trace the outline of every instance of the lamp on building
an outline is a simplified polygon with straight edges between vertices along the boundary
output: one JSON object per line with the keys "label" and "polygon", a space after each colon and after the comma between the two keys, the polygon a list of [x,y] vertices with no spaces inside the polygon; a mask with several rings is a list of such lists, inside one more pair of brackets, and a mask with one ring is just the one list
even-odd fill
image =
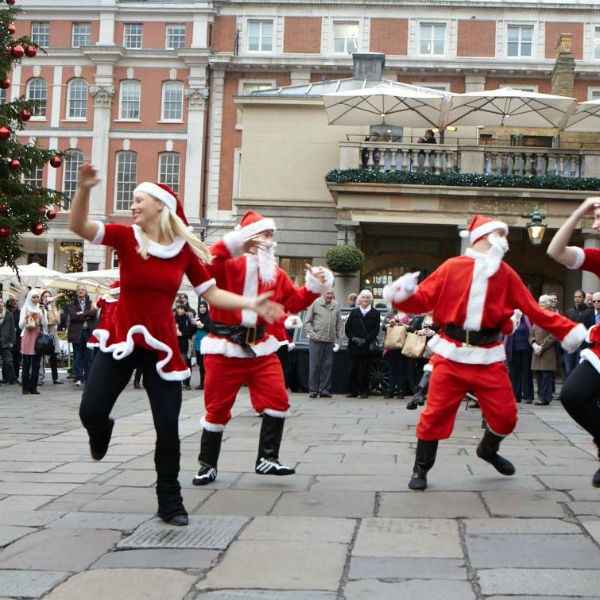
{"label": "lamp on building", "polygon": [[545,231],[546,231],[547,225],[543,220],[538,207],[536,206],[531,217],[531,221],[527,223],[526,227],[531,244],[535,246],[541,245]]}

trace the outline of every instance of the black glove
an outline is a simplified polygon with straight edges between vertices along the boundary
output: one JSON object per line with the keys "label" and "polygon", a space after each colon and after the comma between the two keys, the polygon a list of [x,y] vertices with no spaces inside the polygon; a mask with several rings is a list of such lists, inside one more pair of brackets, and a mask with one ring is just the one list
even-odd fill
{"label": "black glove", "polygon": [[360,347],[366,344],[366,339],[358,337],[353,337],[351,340],[354,344]]}

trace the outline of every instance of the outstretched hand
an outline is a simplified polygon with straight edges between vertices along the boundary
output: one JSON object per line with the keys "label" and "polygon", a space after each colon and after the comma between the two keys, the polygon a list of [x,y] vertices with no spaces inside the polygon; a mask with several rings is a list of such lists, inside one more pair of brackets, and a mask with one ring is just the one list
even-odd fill
{"label": "outstretched hand", "polygon": [[249,253],[253,254],[260,249],[266,249],[267,246],[265,242],[260,233],[249,237],[244,239],[243,250],[244,253]]}
{"label": "outstretched hand", "polygon": [[272,291],[260,295],[255,298],[252,309],[264,320],[268,323],[278,321],[284,318],[286,314],[283,306],[280,304],[269,300],[273,293]]}
{"label": "outstretched hand", "polygon": [[596,196],[592,196],[586,198],[582,203],[579,208],[582,215],[592,212],[596,209],[600,207],[600,197]]}
{"label": "outstretched hand", "polygon": [[91,164],[86,162],[81,165],[79,169],[79,179],[78,186],[84,188],[89,189],[93,187],[98,184],[100,180],[97,175],[97,171]]}
{"label": "outstretched hand", "polygon": [[313,267],[308,263],[306,263],[305,266],[306,271],[308,272],[322,283],[326,283],[326,276],[324,267],[321,266],[317,267]]}

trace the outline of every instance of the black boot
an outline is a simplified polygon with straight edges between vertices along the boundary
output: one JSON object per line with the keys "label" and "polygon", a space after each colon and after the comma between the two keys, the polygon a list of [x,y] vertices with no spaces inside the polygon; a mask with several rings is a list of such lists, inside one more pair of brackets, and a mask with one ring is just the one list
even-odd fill
{"label": "black boot", "polygon": [[409,410],[415,410],[419,406],[423,406],[425,403],[428,391],[429,381],[431,374],[431,370],[424,370],[421,379],[418,384],[415,390],[412,400],[407,403],[406,408]]}
{"label": "black boot", "polygon": [[180,459],[179,444],[179,439],[164,450],[160,450],[158,443],[155,452],[155,464],[157,475],[156,491],[158,504],[158,516],[166,523],[175,526],[184,526],[188,525],[188,514],[184,506],[181,494],[181,488],[178,480]]}
{"label": "black boot", "polygon": [[217,475],[217,465],[221,446],[223,431],[216,432],[203,429],[201,440],[200,452],[198,459],[200,466],[198,473],[194,477],[192,483],[198,486],[205,485],[215,480]]}
{"label": "black boot", "polygon": [[432,467],[435,461],[438,445],[438,440],[427,441],[418,439],[413,474],[409,482],[408,487],[412,490],[425,490],[427,487],[427,473]]}
{"label": "black boot", "polygon": [[100,460],[105,456],[108,449],[114,425],[114,420],[110,417],[106,426],[96,430],[88,430],[90,451],[91,455],[94,460]]}
{"label": "black boot", "polygon": [[513,464],[508,460],[504,458],[497,453],[503,437],[493,433],[488,429],[487,429],[476,450],[477,456],[488,462],[500,473],[506,476],[510,476],[514,474],[516,470]]}
{"label": "black boot", "polygon": [[255,473],[265,475],[290,475],[295,473],[295,469],[290,467],[284,466],[279,463],[279,452],[285,419],[269,415],[263,412],[263,417],[259,441],[258,454],[255,467]]}
{"label": "black boot", "polygon": [[[600,487],[600,469],[598,469],[594,475],[592,481],[593,486],[596,487]],[[595,442],[598,448],[598,457],[600,461],[600,442]]]}

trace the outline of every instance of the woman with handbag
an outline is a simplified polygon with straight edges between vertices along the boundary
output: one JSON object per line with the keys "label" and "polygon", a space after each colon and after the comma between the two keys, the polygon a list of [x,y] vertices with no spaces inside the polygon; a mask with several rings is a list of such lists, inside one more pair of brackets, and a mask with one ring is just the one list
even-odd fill
{"label": "woman with handbag", "polygon": [[37,386],[41,355],[36,353],[35,346],[36,339],[41,332],[42,328],[46,328],[47,322],[45,312],[40,304],[40,289],[33,289],[29,291],[23,307],[21,311],[19,325],[22,331],[21,336],[22,372],[22,392],[24,395],[29,394],[40,394],[37,390]]}
{"label": "woman with handbag", "polygon": [[373,344],[376,344],[376,339],[380,329],[380,313],[372,307],[373,296],[369,290],[362,290],[357,299],[357,307],[350,312],[345,327],[345,333],[349,340],[348,345],[348,352],[350,359],[349,382],[349,392],[346,397],[352,397],[369,398],[369,378],[370,356]]}
{"label": "woman with handbag", "polygon": [[[58,375],[57,360],[57,354],[60,350],[60,342],[57,333],[58,325],[59,325],[62,312],[56,305],[56,300],[64,295],[58,292],[53,298],[49,290],[44,290],[41,296],[41,304],[46,314],[48,334],[54,339],[54,349],[49,355],[49,359],[52,376],[52,380],[54,384],[63,384]],[[41,372],[43,375],[43,366]]]}
{"label": "woman with handbag", "polygon": [[409,315],[403,311],[392,309],[386,313],[382,327],[385,332],[384,349],[383,354],[389,368],[388,391],[382,396],[386,399],[393,398],[395,394],[398,399],[403,399],[407,386],[408,359],[402,353],[402,346],[406,337],[406,329],[409,322]]}

